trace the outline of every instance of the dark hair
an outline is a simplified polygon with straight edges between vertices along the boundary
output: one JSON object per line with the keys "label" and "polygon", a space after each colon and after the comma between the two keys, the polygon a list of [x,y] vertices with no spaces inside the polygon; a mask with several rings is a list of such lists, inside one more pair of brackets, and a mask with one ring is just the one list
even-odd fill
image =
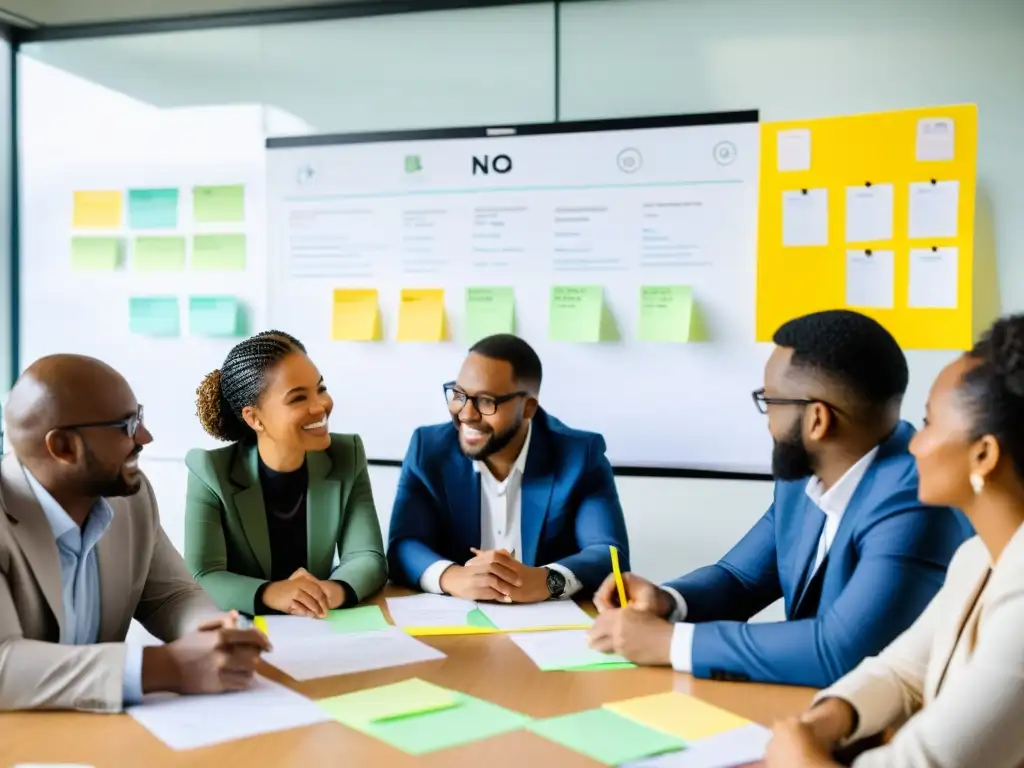
{"label": "dark hair", "polygon": [[221,367],[207,375],[197,389],[197,415],[205,431],[217,439],[228,442],[242,441],[252,437],[253,433],[242,417],[242,409],[256,404],[265,389],[267,373],[285,357],[298,352],[305,353],[305,347],[295,338],[281,331],[269,330],[244,340],[231,349]]}
{"label": "dark hair", "polygon": [[524,340],[512,334],[495,334],[479,340],[470,348],[470,352],[489,358],[509,363],[515,380],[523,385],[531,388],[535,393],[539,391],[542,380],[542,365],[539,357],[532,347]]}
{"label": "dark hair", "polygon": [[1018,314],[998,319],[967,355],[978,363],[965,373],[960,383],[960,395],[974,418],[972,440],[991,434],[998,442],[1001,450],[1008,454],[1018,475],[1024,478],[1024,315]]}
{"label": "dark hair", "polygon": [[806,315],[787,322],[776,331],[773,340],[776,345],[793,349],[792,365],[823,375],[847,389],[854,405],[863,408],[867,415],[880,416],[891,406],[900,402],[908,387],[909,371],[905,355],[893,336],[880,323],[865,315],[847,310],[829,310]]}

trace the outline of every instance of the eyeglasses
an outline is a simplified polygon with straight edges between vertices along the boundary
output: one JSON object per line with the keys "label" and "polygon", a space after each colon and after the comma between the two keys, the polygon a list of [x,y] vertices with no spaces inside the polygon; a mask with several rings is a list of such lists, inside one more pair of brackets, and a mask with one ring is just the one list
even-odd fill
{"label": "eyeglasses", "polygon": [[496,396],[484,395],[472,396],[456,388],[455,381],[444,384],[444,391],[449,410],[458,414],[468,402],[472,402],[475,409],[482,415],[493,415],[502,404],[516,398],[529,396],[529,392],[521,391]]}
{"label": "eyeglasses", "polygon": [[89,428],[114,428],[123,429],[129,437],[134,438],[137,433],[139,426],[143,425],[144,415],[143,405],[139,405],[137,413],[122,419],[96,422],[82,423],[71,425],[66,425],[58,428],[66,431]]}
{"label": "eyeglasses", "polygon": [[752,398],[756,407],[762,414],[766,414],[769,405],[798,405],[805,406],[820,402],[831,409],[835,410],[832,406],[819,400],[786,398],[775,398],[766,396],[764,388],[760,388],[752,392]]}

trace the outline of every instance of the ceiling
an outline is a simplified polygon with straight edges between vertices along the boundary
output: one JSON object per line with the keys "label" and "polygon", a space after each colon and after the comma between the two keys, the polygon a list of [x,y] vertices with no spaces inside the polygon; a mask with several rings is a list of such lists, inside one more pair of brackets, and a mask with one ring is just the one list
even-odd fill
{"label": "ceiling", "polygon": [[25,27],[31,27],[131,21],[188,16],[330,6],[356,5],[364,0],[0,0],[0,19]]}

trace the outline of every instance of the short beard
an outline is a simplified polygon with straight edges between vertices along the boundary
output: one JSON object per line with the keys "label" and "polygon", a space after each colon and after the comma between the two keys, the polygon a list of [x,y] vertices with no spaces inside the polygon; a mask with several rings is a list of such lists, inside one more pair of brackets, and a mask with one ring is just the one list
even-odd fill
{"label": "short beard", "polygon": [[772,458],[772,473],[775,479],[782,481],[793,481],[811,477],[814,473],[814,458],[807,450],[803,442],[801,421],[797,420],[790,432],[781,440],[776,440],[773,447]]}
{"label": "short beard", "polygon": [[459,443],[460,449],[464,456],[474,461],[482,461],[507,447],[513,440],[523,424],[523,419],[520,415],[512,426],[501,432],[492,432],[486,442],[477,449],[469,451],[464,448],[460,439]]}
{"label": "short beard", "polygon": [[90,498],[111,498],[131,496],[141,491],[141,479],[133,481],[127,481],[122,474],[123,467],[119,468],[115,474],[108,474],[101,470],[99,463],[87,445],[85,445],[85,477],[83,481],[83,493]]}

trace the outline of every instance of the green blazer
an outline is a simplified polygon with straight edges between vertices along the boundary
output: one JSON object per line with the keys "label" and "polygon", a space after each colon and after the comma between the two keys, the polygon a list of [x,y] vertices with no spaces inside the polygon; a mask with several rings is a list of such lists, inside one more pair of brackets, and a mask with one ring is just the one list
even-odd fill
{"label": "green blazer", "polygon": [[[193,449],[185,456],[188,473],[185,518],[185,560],[195,579],[207,590],[221,609],[254,614],[256,591],[271,578],[271,552],[262,490],[258,475],[258,453],[254,444],[237,444],[214,450]],[[342,580],[352,587],[360,601],[376,592],[387,580],[386,560],[362,442],[357,435],[332,434],[329,449],[307,454],[309,485],[307,497],[307,570],[319,580]],[[336,551],[341,563],[333,568]]]}

